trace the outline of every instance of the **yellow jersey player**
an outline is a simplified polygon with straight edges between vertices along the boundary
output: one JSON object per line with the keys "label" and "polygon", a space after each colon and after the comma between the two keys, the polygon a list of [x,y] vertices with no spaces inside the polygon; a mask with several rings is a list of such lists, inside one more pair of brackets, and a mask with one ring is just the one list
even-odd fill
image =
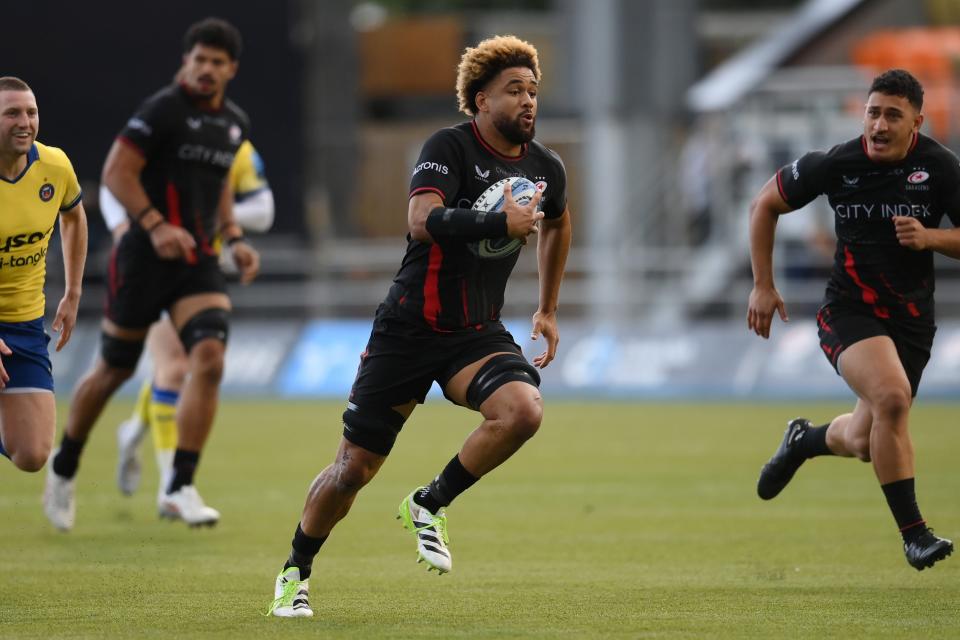
{"label": "yellow jersey player", "polygon": [[[171,479],[172,464],[177,442],[176,406],[188,367],[187,356],[169,318],[165,317],[153,325],[147,337],[147,347],[154,367],[153,375],[142,384],[132,416],[120,425],[117,432],[118,454],[117,482],[122,494],[132,495],[139,486],[141,474],[139,447],[148,424],[152,435],[158,471],[160,475],[159,490],[161,494]],[[237,153],[228,175],[228,180],[234,196],[234,217],[246,231],[266,232],[272,225],[274,216],[274,198],[265,176],[263,161],[249,140],[243,142]],[[100,207],[106,224],[117,241],[129,226],[127,212],[104,184],[100,186]],[[221,266],[228,272],[237,272],[230,250],[221,250]]]}
{"label": "yellow jersey player", "polygon": [[36,142],[39,120],[36,98],[28,85],[19,78],[0,76],[0,453],[11,459],[19,469],[34,472],[40,470],[49,456],[55,436],[55,409],[52,372],[47,346],[49,339],[43,326],[46,255],[50,238],[59,217],[62,237],[66,287],[51,328],[60,333],[56,345],[57,352],[66,345],[75,326],[87,245],[87,230],[79,183],[69,160],[62,150]]}

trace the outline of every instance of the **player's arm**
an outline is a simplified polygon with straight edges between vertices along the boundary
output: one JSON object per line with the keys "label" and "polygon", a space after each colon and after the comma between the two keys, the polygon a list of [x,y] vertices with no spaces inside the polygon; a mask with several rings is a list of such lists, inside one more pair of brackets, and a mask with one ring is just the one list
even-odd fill
{"label": "player's arm", "polygon": [[559,292],[572,237],[571,216],[567,207],[559,218],[547,218],[541,221],[537,251],[539,278],[539,307],[533,317],[533,325],[531,338],[536,339],[541,333],[547,341],[546,351],[533,359],[533,363],[540,368],[546,367],[555,357],[559,340],[557,321],[557,315]]}
{"label": "player's arm", "polygon": [[273,224],[275,213],[274,197],[270,188],[267,186],[254,193],[234,202],[233,209],[235,221],[242,227],[247,230],[259,232],[266,232]]}
{"label": "player's arm", "polygon": [[234,215],[234,194],[229,181],[225,179],[218,203],[219,232],[226,250],[230,251],[240,273],[241,284],[249,284],[256,277],[259,271],[260,261],[259,253],[250,245],[244,235],[243,229],[237,221]]}
{"label": "player's arm", "polygon": [[525,205],[520,205],[513,199],[510,183],[504,183],[505,201],[502,212],[486,212],[469,209],[445,207],[439,195],[433,191],[424,191],[411,196],[408,206],[408,227],[412,238],[421,242],[429,243],[443,239],[457,240],[468,242],[484,239],[509,237],[525,241],[528,235],[537,232],[536,223],[545,216],[537,209],[543,194],[539,192]]}
{"label": "player's arm", "polygon": [[61,213],[60,226],[65,275],[65,288],[64,295],[58,306],[55,318],[51,326],[59,335],[56,345],[56,351],[60,351],[68,342],[75,326],[82,285],[83,274],[87,251],[87,239],[88,235],[86,215],[82,203],[78,202],[74,207]]}
{"label": "player's arm", "polygon": [[197,246],[190,233],[185,230],[167,223],[165,218],[151,203],[140,182],[140,176],[146,164],[144,156],[132,146],[118,139],[113,143],[104,166],[101,180],[131,216],[132,223],[139,225],[149,236],[154,248],[159,256],[164,259],[189,258]]}
{"label": "player's arm", "polygon": [[105,184],[101,184],[99,191],[99,207],[106,227],[110,231],[115,244],[129,228],[129,220],[124,208]]}
{"label": "player's arm", "polygon": [[762,188],[750,205],[750,252],[754,283],[749,299],[747,317],[748,328],[764,338],[768,338],[774,311],[777,311],[784,322],[788,321],[784,301],[775,287],[773,272],[773,251],[776,226],[779,216],[792,210],[780,193],[776,174]]}
{"label": "player's arm", "polygon": [[960,228],[941,229],[937,228],[926,228],[917,218],[902,216],[895,216],[893,220],[898,241],[903,246],[917,251],[926,250],[934,251],[955,259],[960,259]]}
{"label": "player's arm", "polygon": [[228,175],[228,180],[234,195],[233,214],[236,221],[247,231],[266,232],[273,224],[275,211],[273,194],[264,173],[263,161],[249,140],[244,140],[236,154]]}

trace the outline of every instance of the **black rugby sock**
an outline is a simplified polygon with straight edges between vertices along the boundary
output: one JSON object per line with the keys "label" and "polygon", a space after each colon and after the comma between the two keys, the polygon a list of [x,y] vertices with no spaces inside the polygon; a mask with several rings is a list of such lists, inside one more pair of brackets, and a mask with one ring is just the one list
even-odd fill
{"label": "black rugby sock", "polygon": [[283,568],[284,571],[291,567],[298,567],[301,580],[305,580],[310,577],[312,570],[312,563],[314,558],[325,541],[328,536],[318,537],[313,537],[304,533],[301,527],[300,523],[298,523],[292,543],[292,549],[290,555]]}
{"label": "black rugby sock", "polygon": [[174,474],[170,484],[167,490],[167,494],[172,494],[184,486],[192,485],[196,468],[198,465],[200,453],[177,448],[175,452],[173,463]]}
{"label": "black rugby sock", "polygon": [[915,478],[908,478],[901,480],[881,485],[889,507],[896,521],[905,542],[909,542],[926,531],[926,526],[918,507],[915,494]]}
{"label": "black rugby sock", "polygon": [[79,464],[79,458],[85,445],[86,440],[78,440],[71,438],[65,433],[64,433],[58,453],[54,457],[52,463],[53,471],[59,476],[70,479],[74,477],[77,471]]}
{"label": "black rugby sock", "polygon": [[456,454],[440,474],[426,487],[414,496],[415,502],[435,514],[443,507],[448,506],[456,497],[476,483],[479,478],[475,477],[466,470]]}
{"label": "black rugby sock", "polygon": [[809,428],[805,433],[802,439],[798,442],[796,451],[806,459],[826,455],[836,455],[831,451],[827,445],[826,440],[827,431],[829,427],[829,424]]}

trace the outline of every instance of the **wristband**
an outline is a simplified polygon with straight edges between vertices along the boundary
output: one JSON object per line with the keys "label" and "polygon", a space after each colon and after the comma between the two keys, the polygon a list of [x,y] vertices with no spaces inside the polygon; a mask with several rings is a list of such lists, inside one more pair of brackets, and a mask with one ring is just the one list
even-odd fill
{"label": "wristband", "polygon": [[507,236],[507,218],[504,212],[488,212],[457,208],[435,207],[428,215],[425,226],[427,231],[434,239],[445,238],[453,238],[470,241],[474,240],[502,238]]}
{"label": "wristband", "polygon": [[157,228],[166,222],[166,220],[161,217],[155,224],[148,228],[147,228],[143,230],[148,234],[149,234]]}
{"label": "wristband", "polygon": [[152,210],[156,210],[152,203],[133,216],[134,220],[138,223],[141,221],[144,216]]}

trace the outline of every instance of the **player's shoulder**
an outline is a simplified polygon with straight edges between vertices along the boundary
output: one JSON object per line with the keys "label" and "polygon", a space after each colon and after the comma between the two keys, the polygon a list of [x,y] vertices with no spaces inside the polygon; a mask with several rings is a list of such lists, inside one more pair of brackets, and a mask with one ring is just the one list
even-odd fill
{"label": "player's shoulder", "polygon": [[161,107],[175,107],[181,105],[186,101],[180,87],[176,84],[170,84],[159,89],[145,98],[141,105],[145,107],[149,106],[154,108]]}
{"label": "player's shoulder", "polygon": [[249,117],[244,110],[231,99],[224,97],[224,110],[246,130],[248,130],[250,126],[250,121]]}
{"label": "player's shoulder", "polygon": [[923,134],[918,134],[916,151],[924,155],[931,156],[941,161],[953,164],[960,162],[956,154],[951,150],[935,139]]}
{"label": "player's shoulder", "polygon": [[824,161],[845,161],[867,159],[864,150],[862,137],[856,137],[837,144],[824,151],[814,152],[821,154]]}
{"label": "player's shoulder", "polygon": [[473,136],[470,122],[465,122],[454,125],[438,129],[428,138],[427,143],[440,143],[453,144],[462,148]]}
{"label": "player's shoulder", "polygon": [[540,158],[560,171],[564,171],[564,165],[562,159],[558,153],[535,139],[529,142],[528,155],[535,158]]}
{"label": "player's shoulder", "polygon": [[66,153],[60,148],[46,145],[36,140],[35,144],[37,151],[37,157],[38,161],[46,165],[66,169],[71,169],[72,165]]}

